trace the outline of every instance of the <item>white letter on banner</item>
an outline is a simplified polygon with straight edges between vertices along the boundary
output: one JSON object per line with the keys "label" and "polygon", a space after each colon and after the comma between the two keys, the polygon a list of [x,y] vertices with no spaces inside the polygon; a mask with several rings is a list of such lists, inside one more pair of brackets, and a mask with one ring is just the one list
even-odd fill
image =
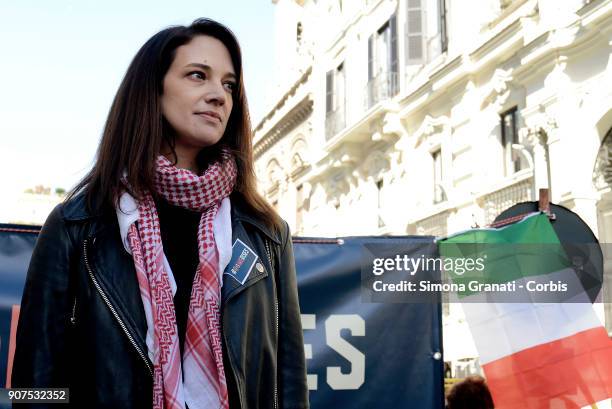
{"label": "white letter on banner", "polygon": [[[312,330],[316,329],[316,314],[301,314],[301,318],[302,326],[303,330]],[[318,386],[318,380],[316,375],[307,374],[307,384],[309,390],[317,390]],[[310,344],[304,344],[305,357],[307,360],[313,358],[312,345]]]}
{"label": "white letter on banner", "polygon": [[351,372],[347,374],[343,374],[340,367],[327,367],[327,382],[333,390],[356,390],[364,383],[365,377],[365,355],[341,337],[341,329],[349,329],[352,336],[365,336],[365,321],[359,315],[353,314],[348,315],[332,315],[325,321],[326,337],[326,341],[328,345],[351,363]]}

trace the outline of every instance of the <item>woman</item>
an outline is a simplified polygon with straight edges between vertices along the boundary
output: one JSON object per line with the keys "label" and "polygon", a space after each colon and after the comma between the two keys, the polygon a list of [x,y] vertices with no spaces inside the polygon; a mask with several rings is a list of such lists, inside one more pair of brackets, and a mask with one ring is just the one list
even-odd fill
{"label": "woman", "polygon": [[141,48],[130,65],[111,108],[94,167],[63,204],[53,210],[41,232],[31,260],[22,301],[12,377],[12,387],[69,387],[73,407],[152,408],[308,408],[304,354],[292,246],[288,227],[255,191],[250,124],[243,82],[240,48],[232,32],[219,23],[201,18],[188,27],[171,27],[156,34]]}

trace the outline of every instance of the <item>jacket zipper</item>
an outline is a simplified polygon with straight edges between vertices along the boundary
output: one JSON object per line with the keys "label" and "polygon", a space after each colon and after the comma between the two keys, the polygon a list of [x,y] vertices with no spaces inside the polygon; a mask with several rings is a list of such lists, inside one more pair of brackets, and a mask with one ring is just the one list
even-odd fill
{"label": "jacket zipper", "polygon": [[72,311],[72,313],[70,319],[71,324],[74,325],[76,324],[76,313],[77,299],[75,295]]}
{"label": "jacket zipper", "polygon": [[[276,345],[278,351],[279,346],[279,315],[278,300],[276,292],[276,286],[277,286],[275,273],[268,241],[265,240],[266,253],[268,258],[269,264],[272,270],[273,280],[275,284],[274,298],[275,314],[275,325]],[[278,369],[278,364],[277,367],[276,376],[274,384],[274,409],[278,409],[278,393],[277,389]]]}
{"label": "jacket zipper", "polygon": [[88,261],[88,239],[84,239],[83,243],[84,257],[86,266],[89,276],[97,290],[100,295],[126,335],[128,339],[135,349],[138,354],[145,364],[151,377],[153,377],[153,371],[150,365],[141,349],[137,344],[118,314],[99,284]]}
{"label": "jacket zipper", "polygon": [[[244,400],[240,389],[238,386],[237,375],[236,375],[234,370],[232,369],[236,367],[236,366],[232,360],[232,358],[231,354],[229,350],[229,344],[226,336],[224,331],[222,331],[223,333],[223,339],[227,347],[226,348],[229,363],[232,370],[231,372],[234,379],[235,384],[238,391],[239,397],[240,405],[242,408],[242,403]],[[227,377],[227,372],[225,372],[225,373]]]}

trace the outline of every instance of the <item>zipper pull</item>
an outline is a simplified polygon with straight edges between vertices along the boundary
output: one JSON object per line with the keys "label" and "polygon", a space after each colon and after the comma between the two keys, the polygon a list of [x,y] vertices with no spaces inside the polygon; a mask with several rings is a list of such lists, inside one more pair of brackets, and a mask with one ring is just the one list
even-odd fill
{"label": "zipper pull", "polygon": [[72,314],[70,318],[70,321],[72,325],[76,325],[76,313],[77,299],[75,296],[72,310]]}

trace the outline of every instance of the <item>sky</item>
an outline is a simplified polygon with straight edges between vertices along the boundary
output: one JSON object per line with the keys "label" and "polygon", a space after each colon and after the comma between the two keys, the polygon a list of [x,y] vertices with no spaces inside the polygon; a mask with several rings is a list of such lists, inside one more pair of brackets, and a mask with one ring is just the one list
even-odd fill
{"label": "sky", "polygon": [[53,188],[70,189],[92,165],[101,132],[113,98],[131,60],[142,44],[155,33],[169,25],[188,24],[199,16],[212,18],[228,26],[236,35],[243,51],[244,79],[254,126],[270,105],[266,99],[272,86],[273,54],[274,6],[271,0],[242,0],[208,1],[178,0],[174,1],[114,0],[1,0],[0,5],[0,191],[0,196],[14,195],[40,184]]}

